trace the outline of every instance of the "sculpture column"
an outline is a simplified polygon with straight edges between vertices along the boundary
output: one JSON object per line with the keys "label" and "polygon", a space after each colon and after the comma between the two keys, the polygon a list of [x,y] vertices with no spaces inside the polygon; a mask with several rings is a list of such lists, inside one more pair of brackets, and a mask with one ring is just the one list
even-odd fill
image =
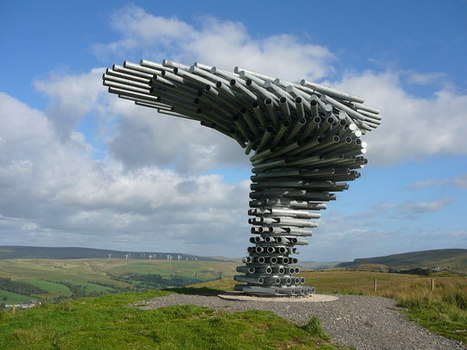
{"label": "sculpture column", "polygon": [[306,237],[311,236],[311,228],[316,227],[322,209],[326,209],[326,202],[336,199],[334,192],[346,190],[349,186],[344,182],[353,180],[361,176],[357,170],[365,165],[366,144],[359,137],[375,128],[382,122],[378,111],[363,104],[362,98],[304,80],[299,83],[293,83],[262,74],[238,68],[231,72],[199,63],[189,66],[166,60],[161,64],[141,59],[140,64],[125,62],[123,66],[115,65],[104,74],[104,85],[109,86],[109,92],[117,94],[121,98],[134,101],[138,105],[156,109],[159,113],[199,121],[202,125],[216,130],[233,139],[245,150],[245,154],[256,152],[251,158],[252,168],[249,221],[252,226],[248,256],[243,259],[245,265],[236,269],[243,275],[236,275],[235,280],[241,283],[235,288],[251,295],[274,295],[283,296],[306,295],[314,292],[314,288],[304,286],[304,278],[296,276],[299,272],[297,255],[299,246],[308,244]]}

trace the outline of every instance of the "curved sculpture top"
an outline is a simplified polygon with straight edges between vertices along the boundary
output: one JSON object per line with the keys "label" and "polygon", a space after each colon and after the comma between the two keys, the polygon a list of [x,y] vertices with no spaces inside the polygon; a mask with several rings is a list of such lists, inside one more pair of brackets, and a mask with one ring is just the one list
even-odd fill
{"label": "curved sculpture top", "polygon": [[109,92],[133,101],[138,105],[154,108],[161,113],[199,121],[203,125],[214,129],[236,140],[248,155],[252,150],[256,152],[251,158],[253,174],[250,197],[251,233],[256,235],[249,240],[255,245],[248,248],[249,256],[244,259],[245,266],[238,267],[237,271],[246,274],[235,276],[235,280],[246,283],[235,287],[249,294],[268,295],[305,295],[313,292],[313,288],[301,287],[305,279],[293,276],[300,271],[295,265],[298,261],[290,255],[299,254],[295,245],[309,244],[302,238],[312,235],[308,228],[317,226],[316,222],[309,221],[320,217],[319,210],[327,208],[323,202],[335,199],[335,195],[329,192],[346,190],[349,186],[344,182],[353,180],[361,176],[355,169],[361,168],[368,162],[363,156],[366,152],[366,143],[359,138],[382,123],[378,111],[363,104],[363,98],[345,93],[304,80],[299,83],[294,83],[236,67],[234,73],[198,63],[190,66],[166,60],[161,64],[142,59],[139,64],[124,62],[123,66],[115,65],[104,74],[104,85],[109,86]]}

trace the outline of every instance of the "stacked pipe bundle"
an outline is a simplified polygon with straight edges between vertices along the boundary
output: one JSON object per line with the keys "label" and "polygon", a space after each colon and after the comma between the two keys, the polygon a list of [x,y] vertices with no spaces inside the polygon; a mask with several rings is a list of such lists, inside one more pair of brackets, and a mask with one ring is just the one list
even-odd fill
{"label": "stacked pipe bundle", "polygon": [[250,197],[251,246],[248,250],[249,255],[242,260],[246,265],[237,267],[237,271],[244,274],[235,276],[235,280],[242,283],[235,288],[251,295],[277,295],[281,296],[306,295],[314,292],[314,288],[303,286],[305,278],[295,275],[299,272],[296,246],[309,244],[304,238],[312,235],[310,228],[316,227],[321,210],[326,208],[325,202],[336,199],[334,192],[342,191],[348,188],[346,181],[354,180],[361,175],[357,170],[366,164],[366,143],[361,141],[361,136],[375,128],[382,122],[378,111],[363,104],[362,98],[332,89],[304,80],[299,83],[293,83],[236,67],[232,72],[198,63],[189,66],[167,60],[161,64],[141,59],[139,64],[124,62],[123,66],[115,65],[104,74],[103,79],[110,92],[124,99],[133,100],[136,104],[156,109],[160,113],[199,121],[202,125],[216,130],[236,140],[246,153],[255,152],[251,159],[253,172]]}

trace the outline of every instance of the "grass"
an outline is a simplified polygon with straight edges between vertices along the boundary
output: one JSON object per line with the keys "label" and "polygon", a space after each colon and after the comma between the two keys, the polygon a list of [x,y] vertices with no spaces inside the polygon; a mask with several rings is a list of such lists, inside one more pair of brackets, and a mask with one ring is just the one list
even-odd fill
{"label": "grass", "polygon": [[302,329],[311,335],[318,336],[324,339],[328,339],[329,338],[327,334],[324,331],[321,321],[315,316],[313,316],[306,324],[301,327]]}
{"label": "grass", "polygon": [[151,310],[144,310],[128,307],[128,303],[134,303],[142,299],[147,299],[172,293],[168,291],[154,291],[143,293],[127,293],[96,298],[77,299],[55,304],[48,304],[13,314],[9,312],[0,312],[0,349],[58,349],[62,350],[99,349],[238,349],[317,349],[326,350],[347,348],[335,346],[323,332],[318,322],[314,319],[308,324],[301,327],[270,312],[260,311],[253,311],[230,313],[218,313],[211,309],[190,305],[179,305]]}
{"label": "grass", "polygon": [[463,291],[457,290],[450,291],[441,297],[435,294],[421,297],[415,297],[411,296],[399,298],[398,306],[406,308],[410,318],[426,328],[446,337],[467,343],[467,296],[465,288]]}

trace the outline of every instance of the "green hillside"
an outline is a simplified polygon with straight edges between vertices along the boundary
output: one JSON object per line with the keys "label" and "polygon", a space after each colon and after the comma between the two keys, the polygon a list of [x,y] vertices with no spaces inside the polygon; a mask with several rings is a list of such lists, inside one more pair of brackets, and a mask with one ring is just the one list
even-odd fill
{"label": "green hillside", "polygon": [[132,291],[140,291],[173,287],[180,287],[190,284],[233,276],[238,262],[189,261],[183,260],[168,261],[164,260],[132,260],[108,259],[6,259],[0,260],[0,304],[20,303],[30,299],[39,300],[57,300],[70,297],[74,298],[79,297],[94,296]]}
{"label": "green hillside", "polygon": [[356,259],[352,262],[346,262],[337,265],[337,267],[344,267],[351,268],[363,265],[383,265],[388,267],[388,268],[401,270],[404,269],[414,269],[418,268],[431,269],[437,267],[445,268],[451,271],[463,273],[467,273],[467,249],[440,249],[438,250],[429,250],[425,251],[411,252],[380,257],[366,258],[360,258]]}

